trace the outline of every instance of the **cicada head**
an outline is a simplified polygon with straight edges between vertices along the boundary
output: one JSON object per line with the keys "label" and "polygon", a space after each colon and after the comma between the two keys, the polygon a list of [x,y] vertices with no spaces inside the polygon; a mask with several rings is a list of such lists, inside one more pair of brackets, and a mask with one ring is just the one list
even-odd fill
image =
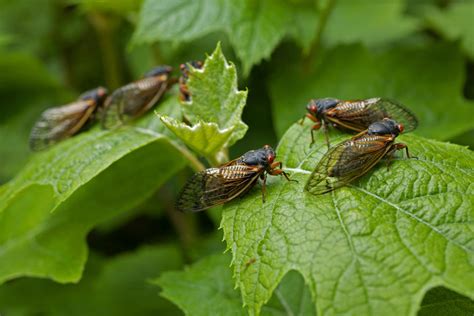
{"label": "cicada head", "polygon": [[158,76],[163,75],[168,75],[172,72],[173,68],[170,66],[166,65],[162,65],[154,68],[147,72],[144,76],[145,78]]}
{"label": "cicada head", "polygon": [[105,100],[108,94],[108,90],[106,88],[102,87],[98,87],[98,88],[91,90],[85,92],[79,96],[79,100],[94,100],[97,105],[101,105]]}
{"label": "cicada head", "polygon": [[403,124],[401,124],[391,119],[385,118],[384,120],[376,122],[371,124],[368,128],[367,134],[370,135],[391,135],[396,137],[397,136],[404,131],[404,127]]}
{"label": "cicada head", "polygon": [[269,168],[274,161],[275,157],[275,153],[272,147],[268,145],[266,145],[259,149],[249,151],[243,155],[240,159],[241,162],[247,165],[256,166],[260,166],[265,169]]}
{"label": "cicada head", "polygon": [[185,80],[185,81],[187,80],[189,76],[190,66],[196,69],[200,69],[204,66],[203,65],[202,61],[193,61],[195,60],[184,63],[180,65],[180,70],[182,74],[182,76]]}
{"label": "cicada head", "polygon": [[328,110],[331,108],[335,107],[340,101],[339,99],[331,98],[324,98],[320,99],[313,99],[307,104],[306,108],[309,113],[319,118]]}

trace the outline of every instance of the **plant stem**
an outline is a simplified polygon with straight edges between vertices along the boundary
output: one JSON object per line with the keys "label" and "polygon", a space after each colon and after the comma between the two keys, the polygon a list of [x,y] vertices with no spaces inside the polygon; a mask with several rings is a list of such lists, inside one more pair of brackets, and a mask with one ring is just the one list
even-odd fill
{"label": "plant stem", "polygon": [[194,171],[199,172],[205,170],[206,168],[193,153],[186,148],[186,147],[182,146],[175,142],[170,140],[170,141],[175,148],[188,160],[189,165]]}
{"label": "plant stem", "polygon": [[335,4],[336,0],[328,0],[327,4],[321,11],[320,19],[317,28],[317,33],[315,39],[314,39],[309,52],[305,59],[303,64],[307,70],[312,70],[313,66],[320,49],[322,37],[324,31],[327,24],[328,19],[332,11]]}
{"label": "plant stem", "polygon": [[212,156],[206,157],[209,162],[211,166],[215,167],[221,165],[227,161],[229,160],[228,155],[228,150],[229,149],[225,148],[220,151],[214,156]]}
{"label": "plant stem", "polygon": [[96,30],[98,36],[100,48],[101,48],[102,60],[104,67],[104,71],[106,83],[109,88],[114,89],[119,87],[122,81],[120,70],[120,59],[117,53],[118,51],[114,41],[114,35],[115,23],[108,17],[102,14],[94,12],[87,15],[91,23]]}

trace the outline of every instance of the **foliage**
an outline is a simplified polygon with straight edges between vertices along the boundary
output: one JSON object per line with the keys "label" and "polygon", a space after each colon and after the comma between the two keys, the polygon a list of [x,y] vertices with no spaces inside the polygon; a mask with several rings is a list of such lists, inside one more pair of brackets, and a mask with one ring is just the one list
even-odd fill
{"label": "foliage", "polygon": [[87,264],[83,277],[79,283],[74,285],[61,285],[48,280],[32,279],[24,279],[7,284],[0,289],[0,310],[7,315],[12,314],[34,314],[39,313],[51,315],[103,315],[113,312],[114,315],[128,315],[135,313],[142,315],[154,315],[158,314],[173,315],[180,315],[179,311],[163,299],[157,298],[155,289],[150,281],[162,272],[167,270],[180,268],[182,261],[181,255],[177,247],[165,245],[158,247],[144,247],[136,251],[108,259],[92,254]]}
{"label": "foliage", "polygon": [[[308,177],[326,149],[323,133],[318,133],[316,145],[310,146],[309,131],[311,124],[294,124],[282,138],[277,151],[280,159],[285,162],[286,169],[298,183],[275,179],[267,187],[268,198],[263,205],[259,192],[254,191],[247,198],[224,207],[222,225],[225,239],[233,254],[234,275],[243,295],[243,302],[257,315],[261,305],[270,298],[273,290],[287,272],[292,269],[300,271],[309,285],[320,314],[382,314],[386,315],[413,314],[418,307],[426,288],[435,285],[453,286],[459,292],[472,296],[474,292],[474,276],[471,264],[474,254],[472,241],[468,236],[472,227],[469,220],[474,206],[474,193],[471,187],[474,177],[472,166],[474,159],[472,152],[459,146],[442,143],[411,135],[400,137],[417,159],[397,159],[388,170],[381,167],[355,183],[326,195],[314,196],[303,190]],[[337,134],[331,142],[341,141],[342,135]],[[255,263],[247,267],[247,261],[254,259]],[[389,296],[393,298],[385,301],[379,298]]]}
{"label": "foliage", "polygon": [[[427,1],[313,0],[252,1],[198,0],[159,1],[147,0],[41,0],[33,6],[29,1],[0,1],[0,163],[0,315],[87,315],[102,314],[231,315],[356,315],[471,315],[474,310],[474,252],[472,219],[474,215],[474,154],[465,145],[472,146],[474,103],[472,0]],[[310,98],[360,99],[379,96],[396,99],[415,113],[421,123],[415,132],[397,137],[417,159],[407,159],[399,152],[387,171],[383,161],[360,179],[327,195],[314,196],[302,190],[310,173],[327,149],[322,131],[316,132],[316,144],[310,145],[311,122],[297,124]],[[174,66],[173,81],[179,76],[179,64],[194,60],[204,61],[203,69],[191,69],[187,83],[192,99],[179,103],[177,85],[168,91],[156,107],[141,118],[112,131],[95,126],[38,154],[27,150],[30,127],[44,109],[73,101],[81,92],[102,85],[111,90],[137,79],[157,63]],[[173,206],[180,189],[193,172],[217,165],[269,143],[293,181],[269,175],[266,202],[262,203],[260,185],[222,207],[198,214],[181,214]],[[351,136],[330,129],[331,145]]]}
{"label": "foliage", "polygon": [[187,145],[199,154],[213,161],[220,152],[242,138],[247,130],[247,125],[241,120],[241,116],[247,95],[247,91],[239,91],[237,87],[237,76],[235,66],[228,64],[223,55],[219,44],[213,54],[207,58],[202,70],[191,68],[189,76],[188,88],[192,96],[191,102],[183,102],[183,114],[192,126],[165,116],[160,116],[163,123]]}

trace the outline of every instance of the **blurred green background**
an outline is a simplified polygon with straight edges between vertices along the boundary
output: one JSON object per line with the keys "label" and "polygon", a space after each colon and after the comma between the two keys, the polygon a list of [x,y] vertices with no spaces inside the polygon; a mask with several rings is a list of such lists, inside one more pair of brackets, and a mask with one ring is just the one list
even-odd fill
{"label": "blurred green background", "polygon": [[[183,1],[97,0],[0,0],[0,185],[9,182],[33,154],[28,150],[28,137],[32,125],[44,109],[72,101],[83,91],[101,85],[113,90],[139,77],[154,65],[169,64],[177,69],[179,64],[191,60],[203,60],[220,41],[227,59],[235,63],[239,72],[239,87],[250,91],[242,120],[250,127],[245,137],[231,148],[231,158],[264,144],[277,145],[279,139],[292,122],[304,115],[306,101],[312,97],[362,98],[384,96],[401,100],[420,117],[420,135],[474,147],[474,1],[435,0],[331,1],[287,0],[281,5],[269,0],[260,2],[263,19],[256,19],[252,1],[241,1],[249,7],[228,26],[226,13],[237,12],[239,5],[219,11],[225,1],[212,0]],[[0,315],[3,302],[12,306],[5,315],[27,314],[34,310],[42,314],[93,314],[94,306],[100,306],[110,312],[114,302],[95,302],[78,307],[71,297],[87,297],[91,285],[97,296],[116,295],[117,300],[128,296],[129,288],[118,294],[109,294],[141,278],[158,276],[161,271],[180,268],[184,262],[192,262],[206,254],[221,250],[220,233],[216,233],[219,215],[193,217],[174,213],[173,199],[191,171],[183,170],[166,183],[151,199],[101,225],[89,234],[88,242],[92,255],[86,266],[87,273],[80,287],[69,286],[63,292],[55,283],[26,279],[15,282],[0,290]],[[162,300],[148,306],[130,307],[135,314],[179,313],[173,305]],[[23,292],[28,287],[25,298],[38,296],[40,292],[50,293],[60,301],[32,300],[29,305],[15,298],[15,291]],[[116,286],[107,275],[114,269],[125,278]],[[135,284],[140,295],[154,295],[157,289],[145,289]],[[149,244],[167,245],[159,250],[142,247]],[[129,251],[137,251],[132,259],[125,256]],[[170,244],[179,244],[180,253],[176,251]],[[141,275],[133,275],[132,270],[142,271]],[[127,313],[123,308],[116,313]]]}

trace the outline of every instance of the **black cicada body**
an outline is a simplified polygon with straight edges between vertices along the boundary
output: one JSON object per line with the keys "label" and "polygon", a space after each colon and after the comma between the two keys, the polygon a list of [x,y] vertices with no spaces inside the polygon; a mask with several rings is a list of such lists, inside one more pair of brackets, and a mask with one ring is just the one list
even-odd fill
{"label": "black cicada body", "polygon": [[316,195],[329,192],[345,185],[365,174],[383,158],[388,156],[389,160],[397,150],[405,149],[408,158],[410,158],[407,146],[402,143],[395,143],[396,137],[404,131],[404,126],[390,119],[386,119],[371,124],[367,130],[360,133],[352,138],[341,143],[333,147],[322,157],[305,186],[305,190]]}
{"label": "black cicada body", "polygon": [[242,156],[223,165],[217,168],[210,168],[195,174],[185,185],[177,201],[177,208],[182,211],[190,211],[195,212],[204,210],[219,205],[223,204],[245,194],[254,186],[259,178],[262,179],[262,193],[264,199],[265,193],[266,175],[284,175],[288,181],[288,175],[281,169],[282,163],[274,161],[275,157],[275,151],[267,145],[260,149],[249,151]]}
{"label": "black cicada body", "polygon": [[172,68],[169,66],[159,66],[146,73],[143,78],[126,85],[116,90],[106,99],[102,116],[102,126],[108,129],[117,127],[131,120],[139,117],[151,109],[156,102],[158,102],[163,95],[171,86],[170,75]]}
{"label": "black cicada body", "polygon": [[72,103],[61,106],[48,109],[42,113],[40,118],[35,124],[32,129],[29,140],[30,148],[35,151],[42,150],[64,139],[76,134],[84,128],[88,123],[92,121],[97,110],[103,103],[107,95],[107,89],[100,87],[86,92],[79,96],[78,100]]}
{"label": "black cicada body", "polygon": [[201,69],[203,67],[203,63],[200,61],[192,61],[185,64],[181,64],[180,67],[181,75],[179,79],[179,89],[180,93],[179,98],[182,102],[189,102],[191,98],[191,95],[189,91],[187,86],[187,82],[189,78],[190,66],[197,69]]}
{"label": "black cicada body", "polygon": [[343,131],[356,132],[360,132],[365,130],[373,123],[388,118],[392,119],[404,125],[406,131],[412,131],[417,127],[418,121],[413,113],[397,102],[384,98],[373,98],[362,100],[354,100],[348,101],[331,98],[326,98],[322,99],[314,99],[309,102],[306,108],[308,113],[304,116],[316,123],[311,130],[311,138],[314,143],[313,132],[322,126],[325,133],[327,143],[329,144],[327,132],[327,124]]}

